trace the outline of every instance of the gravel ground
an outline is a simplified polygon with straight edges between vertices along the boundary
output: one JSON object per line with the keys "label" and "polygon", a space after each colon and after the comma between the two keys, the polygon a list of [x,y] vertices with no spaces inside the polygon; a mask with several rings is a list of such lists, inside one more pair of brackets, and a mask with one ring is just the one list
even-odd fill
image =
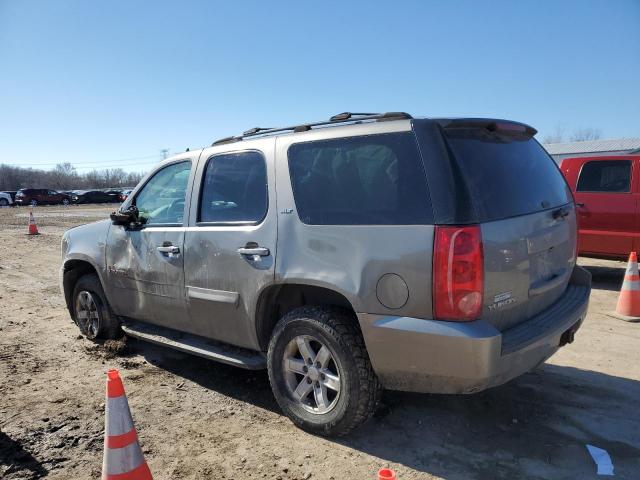
{"label": "gravel ground", "polygon": [[66,311],[58,286],[59,246],[64,229],[107,216],[114,206],[85,206],[77,207],[37,207],[34,211],[41,236],[27,237],[26,208],[0,208],[0,477],[8,480],[37,478],[76,479],[99,478],[101,470],[105,371],[114,367],[121,371],[143,449],[155,479],[374,479],[380,466],[394,467],[399,479],[596,478],[595,467],[584,445],[591,444],[607,450],[612,458],[617,478],[640,478],[640,324],[625,323],[606,315],[614,308],[624,271],[624,263],[580,259],[594,275],[594,287],[588,316],[574,343],[565,347],[545,365],[504,386],[470,396],[423,395],[386,392],[383,405],[373,420],[346,439],[325,439],[300,432],[279,411],[270,390],[266,373],[243,371],[132,340],[119,343],[95,344],[81,337]]}

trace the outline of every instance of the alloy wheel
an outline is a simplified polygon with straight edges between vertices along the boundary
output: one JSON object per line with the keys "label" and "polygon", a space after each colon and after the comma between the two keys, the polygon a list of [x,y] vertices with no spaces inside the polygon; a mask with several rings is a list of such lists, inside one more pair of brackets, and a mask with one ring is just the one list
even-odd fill
{"label": "alloy wheel", "polygon": [[290,341],[284,351],[283,366],[287,389],[290,397],[307,411],[317,414],[324,414],[331,410],[336,404],[339,398],[341,389],[341,380],[340,369],[332,353],[327,346],[315,337],[308,335],[300,335]]}
{"label": "alloy wheel", "polygon": [[92,293],[84,290],[79,292],[76,298],[75,310],[77,322],[80,329],[88,338],[93,339],[97,337],[100,327],[100,319],[97,304]]}

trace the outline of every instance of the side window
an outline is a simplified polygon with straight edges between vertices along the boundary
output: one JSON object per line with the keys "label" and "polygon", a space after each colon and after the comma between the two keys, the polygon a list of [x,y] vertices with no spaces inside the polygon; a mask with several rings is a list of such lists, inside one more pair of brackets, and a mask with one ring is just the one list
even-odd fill
{"label": "side window", "polygon": [[293,144],[288,151],[289,170],[297,211],[302,222],[313,225],[404,225],[429,224],[433,222],[433,216],[424,169],[413,132],[396,133],[344,138]]}
{"label": "side window", "polygon": [[191,161],[186,161],[167,166],[156,173],[144,186],[133,201],[139,211],[141,219],[147,224],[182,224],[185,204],[185,197],[191,165]]}
{"label": "side window", "polygon": [[576,189],[579,192],[614,192],[621,193],[630,192],[631,168],[631,161],[625,160],[610,160],[606,161],[591,161],[584,164],[581,170]]}
{"label": "side window", "polygon": [[254,151],[233,153],[217,155],[209,158],[203,177],[198,222],[211,223],[258,223],[265,217],[268,207],[267,174],[265,160],[261,153]]}

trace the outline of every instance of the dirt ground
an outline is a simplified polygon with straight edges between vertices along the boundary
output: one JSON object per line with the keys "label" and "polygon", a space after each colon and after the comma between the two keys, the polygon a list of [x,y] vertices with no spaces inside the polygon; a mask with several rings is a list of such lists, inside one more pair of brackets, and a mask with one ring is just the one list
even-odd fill
{"label": "dirt ground", "polygon": [[640,479],[640,324],[626,323],[607,316],[614,308],[624,271],[624,263],[580,259],[593,274],[594,282],[589,314],[574,343],[563,348],[547,364],[502,387],[469,396],[422,395],[386,392],[382,408],[372,421],[345,439],[318,438],[297,429],[281,414],[271,394],[266,372],[243,371],[132,340],[116,348],[93,344],[82,337],[70,319],[58,288],[59,248],[62,232],[72,226],[106,217],[112,206],[86,206],[78,207],[39,207],[34,209],[41,236],[27,237],[27,208],[0,208],[0,478],[96,479],[100,477],[103,441],[105,372],[110,368],[120,369],[145,455],[155,479],[374,479],[380,466],[395,468],[399,479],[514,479],[518,478],[581,479],[596,478],[595,466],[584,445],[592,444],[610,452],[617,478]]}

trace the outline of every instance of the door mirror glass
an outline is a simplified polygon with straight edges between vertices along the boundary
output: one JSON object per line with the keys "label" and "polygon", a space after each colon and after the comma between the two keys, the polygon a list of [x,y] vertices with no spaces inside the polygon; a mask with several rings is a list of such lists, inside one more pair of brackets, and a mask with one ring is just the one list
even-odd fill
{"label": "door mirror glass", "polygon": [[143,187],[134,199],[133,204],[137,207],[139,221],[147,225],[158,224],[183,224],[186,191],[191,167],[191,161],[186,161],[170,165],[158,171]]}

